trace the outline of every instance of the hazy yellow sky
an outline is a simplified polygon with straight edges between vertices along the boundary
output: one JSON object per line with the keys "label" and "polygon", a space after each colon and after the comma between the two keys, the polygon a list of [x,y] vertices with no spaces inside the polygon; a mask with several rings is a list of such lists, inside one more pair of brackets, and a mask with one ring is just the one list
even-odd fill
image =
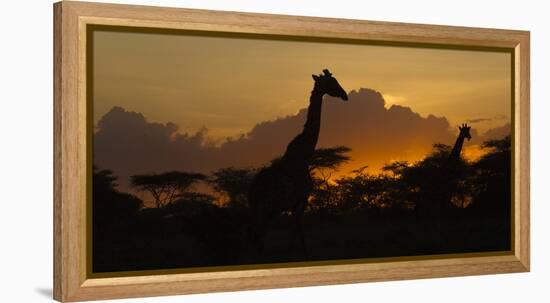
{"label": "hazy yellow sky", "polygon": [[328,67],[345,89],[349,91],[364,87],[380,91],[388,103],[407,106],[424,116],[431,114],[448,118],[452,126],[469,120],[488,119],[473,124],[480,132],[510,121],[511,54],[507,53],[380,46],[215,37],[94,31],[94,123],[114,106],[142,113],[151,121],[172,122],[180,126],[180,132],[195,132],[205,125],[209,130],[209,135],[217,139],[246,133],[257,123],[297,113],[299,109],[307,107],[312,84],[311,74]]}

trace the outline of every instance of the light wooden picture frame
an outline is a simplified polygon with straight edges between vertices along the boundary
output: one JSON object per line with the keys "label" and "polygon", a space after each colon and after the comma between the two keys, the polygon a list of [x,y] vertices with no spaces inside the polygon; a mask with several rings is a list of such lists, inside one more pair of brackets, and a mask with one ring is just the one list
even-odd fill
{"label": "light wooden picture frame", "polygon": [[[529,192],[529,95],[530,33],[525,31],[475,28],[276,15],[123,5],[63,1],[54,4],[54,293],[54,299],[63,302],[257,289],[457,276],[523,272],[530,271]],[[88,177],[93,165],[88,160],[91,149],[92,126],[89,118],[91,107],[88,97],[89,74],[86,68],[88,27],[93,25],[118,26],[144,28],[301,37],[305,39],[345,39],[393,45],[417,45],[440,48],[493,48],[508,49],[512,55],[512,154],[513,158],[512,177],[512,251],[500,253],[438,256],[411,258],[386,258],[369,261],[287,264],[283,266],[245,267],[235,270],[198,270],[183,272],[153,272],[147,274],[116,276],[95,276],[90,274],[90,207],[88,202],[91,187]]]}

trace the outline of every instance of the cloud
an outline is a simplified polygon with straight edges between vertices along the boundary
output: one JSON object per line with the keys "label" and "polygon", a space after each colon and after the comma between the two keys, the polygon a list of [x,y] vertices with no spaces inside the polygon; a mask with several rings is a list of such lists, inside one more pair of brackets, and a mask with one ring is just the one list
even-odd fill
{"label": "cloud", "polygon": [[383,95],[386,105],[401,104],[401,105],[407,102],[407,98],[402,96],[395,95],[389,94],[384,93]]}
{"label": "cloud", "polygon": [[509,117],[505,115],[497,115],[493,118],[496,120],[509,120]]}
{"label": "cloud", "polygon": [[[207,173],[219,168],[231,166],[243,167],[264,165],[270,160],[282,154],[290,140],[300,132],[306,119],[307,109],[300,110],[297,114],[258,123],[246,134],[238,138],[230,138],[220,144],[213,144],[208,135],[208,130],[204,128],[193,134],[179,132],[176,124],[150,122],[142,114],[125,110],[120,107],[114,107],[97,122],[94,138],[94,162],[98,167],[111,169],[119,176],[121,189],[126,190],[129,176],[136,174],[178,170]],[[329,97],[325,97],[322,114],[321,130],[318,147],[345,145],[352,148],[352,161],[340,170],[344,173],[361,166],[368,165],[371,170],[375,171],[391,160],[418,160],[430,151],[432,144],[437,142],[452,145],[456,138],[457,132],[444,117],[427,116],[423,117],[408,107],[397,105],[387,107],[382,95],[378,92],[370,89],[361,89],[349,93],[349,101],[345,102]],[[506,126],[480,136],[472,129],[473,143],[478,144],[483,137],[506,133]]]}
{"label": "cloud", "polygon": [[465,122],[475,124],[473,123],[478,123],[494,121],[509,120],[509,117],[505,115],[497,115],[491,118],[487,117],[475,118],[466,120]]}
{"label": "cloud", "polygon": [[511,123],[507,123],[501,126],[487,130],[484,134],[478,135],[476,130],[474,129],[471,130],[472,139],[463,149],[462,155],[467,159],[471,161],[475,161],[484,155],[490,150],[482,147],[483,142],[494,139],[501,139],[511,134]]}
{"label": "cloud", "polygon": [[488,130],[480,137],[482,141],[486,141],[492,139],[499,139],[510,135],[512,130],[510,122],[505,124],[499,127],[493,128]]}
{"label": "cloud", "polygon": [[477,123],[490,121],[493,119],[487,118],[477,118],[475,119],[471,119],[465,121],[468,123]]}

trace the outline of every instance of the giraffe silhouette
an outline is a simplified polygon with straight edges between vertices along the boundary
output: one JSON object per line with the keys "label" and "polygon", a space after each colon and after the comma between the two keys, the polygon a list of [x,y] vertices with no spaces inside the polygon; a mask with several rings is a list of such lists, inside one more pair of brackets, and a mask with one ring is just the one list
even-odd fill
{"label": "giraffe silhouette", "polygon": [[442,209],[450,208],[452,204],[452,199],[457,190],[459,180],[465,176],[462,170],[461,172],[461,154],[465,139],[471,140],[471,136],[470,131],[471,127],[464,123],[459,127],[459,133],[454,145],[449,155],[447,162],[442,168],[443,169],[440,175],[440,179],[437,186],[440,192],[438,196],[440,201],[436,201]]}
{"label": "giraffe silhouette", "polygon": [[460,157],[461,152],[463,147],[464,141],[466,139],[470,140],[471,136],[470,131],[471,127],[466,124],[462,124],[459,128],[459,134],[454,146],[453,147],[449,156],[449,165],[451,169],[457,165],[459,163]]}
{"label": "giraffe silhouette", "polygon": [[422,196],[416,203],[416,213],[421,219],[431,218],[431,220],[440,221],[439,216],[445,213],[448,209],[452,207],[452,200],[456,193],[459,185],[459,181],[464,178],[465,174],[463,163],[461,159],[461,154],[465,139],[471,140],[470,127],[466,124],[462,124],[459,128],[459,133],[454,145],[448,155],[441,158],[437,158],[437,164],[433,167],[428,166],[427,170],[421,173],[426,180],[422,181],[424,187]]}
{"label": "giraffe silhouette", "polygon": [[461,153],[465,139],[471,140],[471,135],[470,133],[471,127],[464,123],[459,128],[459,134],[451,152],[450,151],[446,172],[445,171],[446,179],[446,194],[443,201],[445,206],[449,206],[452,205],[452,199],[457,191],[458,187],[458,181],[464,177],[464,171],[461,170]]}
{"label": "giraffe silhouette", "polygon": [[284,213],[289,214],[292,221],[292,226],[290,230],[290,244],[292,248],[297,238],[305,252],[305,243],[302,231],[301,220],[306,207],[313,185],[309,167],[319,137],[323,96],[327,95],[340,98],[346,102],[348,97],[346,92],[328,70],[324,69],[321,75],[312,75],[314,85],[310,98],[310,102],[307,113],[307,118],[302,131],[289,143],[283,156],[269,165],[260,170],[250,185],[248,199],[251,221],[248,233],[248,244],[255,249],[257,253],[262,253],[264,245],[264,237],[272,221]]}

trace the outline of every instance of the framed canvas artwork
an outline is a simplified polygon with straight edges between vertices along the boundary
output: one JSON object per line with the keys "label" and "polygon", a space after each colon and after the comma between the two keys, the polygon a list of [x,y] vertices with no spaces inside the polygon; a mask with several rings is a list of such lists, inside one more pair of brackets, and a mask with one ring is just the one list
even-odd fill
{"label": "framed canvas artwork", "polygon": [[74,2],[55,3],[55,94],[55,140],[54,299],[71,301],[281,287],[529,271],[529,32],[521,31],[456,27]]}

